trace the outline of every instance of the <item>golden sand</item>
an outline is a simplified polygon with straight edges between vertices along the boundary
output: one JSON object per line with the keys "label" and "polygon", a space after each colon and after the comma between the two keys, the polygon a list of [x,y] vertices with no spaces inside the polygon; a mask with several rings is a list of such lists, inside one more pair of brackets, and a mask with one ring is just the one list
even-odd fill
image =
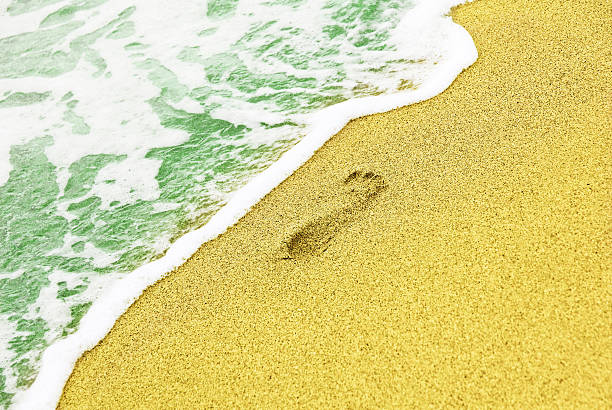
{"label": "golden sand", "polygon": [[424,103],[353,121],[222,237],[204,245],[190,261],[150,289],[122,317],[100,345],[80,359],[61,400],[61,408],[178,407],[255,407],[530,406],[552,405],[609,408],[612,404],[612,195],[611,162],[612,6],[608,1],[524,0],[482,0],[455,10],[453,17],[473,35],[481,58],[444,93]]}

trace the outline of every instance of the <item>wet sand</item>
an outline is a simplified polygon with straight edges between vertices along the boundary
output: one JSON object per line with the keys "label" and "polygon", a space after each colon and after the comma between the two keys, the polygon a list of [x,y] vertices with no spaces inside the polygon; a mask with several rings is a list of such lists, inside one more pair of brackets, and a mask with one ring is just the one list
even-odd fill
{"label": "wet sand", "polygon": [[187,263],[151,288],[123,315],[103,342],[80,359],[60,401],[60,408],[327,407],[495,406],[526,407],[549,405],[603,408],[612,404],[612,180],[611,176],[612,128],[612,6],[604,1],[518,0],[481,0],[454,10],[452,17],[473,35],[480,57],[445,93],[420,104],[353,121],[223,236],[204,245]]}

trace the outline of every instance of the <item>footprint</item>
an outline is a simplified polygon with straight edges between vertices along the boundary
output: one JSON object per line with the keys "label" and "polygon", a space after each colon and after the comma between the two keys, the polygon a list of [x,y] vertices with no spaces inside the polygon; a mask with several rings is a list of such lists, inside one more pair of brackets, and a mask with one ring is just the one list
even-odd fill
{"label": "footprint", "polygon": [[321,204],[323,208],[332,207],[334,210],[327,214],[319,217],[301,227],[288,238],[285,243],[287,256],[282,259],[296,260],[303,259],[323,253],[329,246],[333,239],[341,229],[358,218],[361,214],[386,187],[386,183],[381,176],[369,171],[353,171],[339,185],[337,195],[327,204]]}

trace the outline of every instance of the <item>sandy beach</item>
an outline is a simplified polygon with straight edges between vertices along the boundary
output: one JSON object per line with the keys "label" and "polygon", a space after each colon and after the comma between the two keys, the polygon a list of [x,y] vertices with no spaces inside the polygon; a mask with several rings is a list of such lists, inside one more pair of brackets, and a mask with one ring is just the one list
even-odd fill
{"label": "sandy beach", "polygon": [[423,103],[352,121],[311,159],[219,238],[205,244],[188,262],[148,290],[117,322],[109,335],[78,362],[61,399],[59,408],[334,407],[523,407],[550,406],[603,408],[612,406],[612,180],[611,176],[612,148],[612,6],[597,0],[571,1],[479,0],[453,10],[453,18],[473,36],[481,57],[442,94]]}

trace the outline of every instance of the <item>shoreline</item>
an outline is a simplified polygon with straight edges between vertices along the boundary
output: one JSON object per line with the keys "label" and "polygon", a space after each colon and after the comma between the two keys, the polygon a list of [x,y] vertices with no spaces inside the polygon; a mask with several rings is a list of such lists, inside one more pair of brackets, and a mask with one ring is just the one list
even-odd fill
{"label": "shoreline", "polygon": [[[202,227],[184,235],[171,245],[163,257],[142,266],[116,282],[96,301],[81,321],[77,332],[55,343],[44,352],[40,371],[33,385],[26,391],[18,392],[15,407],[27,409],[34,407],[55,407],[63,387],[79,357],[92,348],[108,333],[116,321],[142,293],[147,288],[180,266],[196,252],[199,247],[223,233],[241,218],[261,199],[307,161],[322,145],[345,126],[351,119],[417,103],[437,95],[447,88],[459,74],[476,60],[477,52],[469,33],[446,17],[446,10],[450,11],[450,5],[464,3],[472,0],[445,0],[445,2],[419,4],[409,12],[398,26],[398,32],[408,36],[425,33],[431,30],[453,38],[445,44],[444,58],[427,80],[418,89],[407,92],[348,100],[323,109],[314,114],[309,122],[315,124],[303,139],[274,163],[245,186],[234,193],[231,200],[224,206]],[[424,27],[408,25],[407,21],[423,21]]]}
{"label": "shoreline", "polygon": [[[298,170],[219,238],[205,244],[188,262],[148,290],[115,325],[103,342],[79,360],[59,406],[103,406],[125,404],[191,406],[214,403],[224,406],[350,404],[354,406],[483,403],[537,404],[567,401],[595,405],[605,403],[605,383],[611,359],[605,355],[605,340],[611,336],[606,317],[606,270],[610,271],[609,223],[609,159],[610,119],[605,114],[610,70],[596,70],[610,53],[604,22],[609,21],[609,10],[596,10],[596,2],[570,6],[554,1],[537,5],[521,2],[512,10],[501,2],[483,0],[455,10],[454,17],[473,36],[482,57],[443,94],[423,103],[352,121]],[[588,22],[581,26],[571,19],[580,14]],[[559,18],[546,27],[549,17]]]}

